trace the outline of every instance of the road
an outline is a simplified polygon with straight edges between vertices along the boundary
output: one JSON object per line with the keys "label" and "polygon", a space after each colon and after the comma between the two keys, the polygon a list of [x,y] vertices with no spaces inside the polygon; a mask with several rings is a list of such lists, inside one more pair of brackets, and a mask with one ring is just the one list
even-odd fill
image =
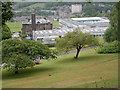
{"label": "road", "polygon": [[[76,50],[72,50],[67,52],[63,52],[59,55],[62,55],[72,53],[76,53]],[[92,46],[90,47],[82,48],[81,51],[94,48],[98,47],[100,46]],[[102,45],[109,45],[106,43],[104,44]]]}

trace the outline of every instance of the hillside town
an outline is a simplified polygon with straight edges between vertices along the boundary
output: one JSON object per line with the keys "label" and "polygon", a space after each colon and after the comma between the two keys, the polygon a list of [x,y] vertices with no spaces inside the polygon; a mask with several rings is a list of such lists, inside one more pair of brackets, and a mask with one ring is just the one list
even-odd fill
{"label": "hillside town", "polygon": [[[55,12],[55,16],[49,17],[51,16],[45,17],[36,15],[35,13],[30,15],[30,16],[19,17],[19,21],[20,19],[22,22],[22,33],[26,35],[27,37],[25,38],[31,39],[36,41],[39,40],[43,41],[44,44],[51,44],[56,43],[55,38],[60,37],[64,37],[65,34],[69,32],[71,32],[76,29],[79,28],[82,32],[86,33],[90,33],[91,34],[95,37],[103,37],[104,35],[104,33],[109,26],[109,19],[106,17],[88,17],[74,18],[70,18],[70,16],[81,14],[82,10],[82,5],[78,4],[74,4],[70,6],[72,7],[66,7],[68,6],[61,7],[64,8],[65,9],[63,12],[61,8],[59,8],[61,9],[53,12]],[[59,25],[58,27],[54,28],[52,22],[54,21],[58,21]],[[15,36],[14,34],[13,37],[19,37],[18,33],[13,33],[17,35]],[[48,10],[43,10],[46,11],[50,11]],[[16,19],[15,17],[14,20]],[[56,16],[57,15],[59,16]]]}
{"label": "hillside town", "polygon": [[118,66],[119,62],[120,44],[120,16],[119,18],[120,12],[120,1],[110,2],[104,2],[106,1],[98,2],[94,2],[94,0],[86,0],[86,2],[69,2],[69,0],[66,2],[62,2],[62,0],[58,0],[55,2],[49,1],[51,2],[44,2],[46,1],[38,2],[41,0],[30,0],[30,2],[26,2],[26,0],[18,0],[22,2],[15,2],[13,0],[8,2],[0,1],[1,12],[0,15],[0,26],[1,30],[0,37],[0,89],[4,90],[9,89],[15,90],[22,89],[49,89],[60,88],[71,89],[69,88],[76,89],[89,89],[118,90],[120,85],[119,84],[119,70]]}

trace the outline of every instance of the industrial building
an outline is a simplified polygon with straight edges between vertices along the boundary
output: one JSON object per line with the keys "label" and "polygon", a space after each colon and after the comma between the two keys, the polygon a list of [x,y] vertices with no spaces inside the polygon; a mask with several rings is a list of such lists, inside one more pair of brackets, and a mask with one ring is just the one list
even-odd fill
{"label": "industrial building", "polygon": [[[37,23],[35,23],[39,21],[35,19],[35,15],[33,13],[32,19],[30,23],[28,23],[28,25],[30,24],[29,29],[25,29],[29,31],[25,33],[31,32],[30,33],[32,34],[32,39],[36,41],[39,40],[43,41],[44,44],[51,44],[56,43],[55,38],[58,37],[62,37],[69,32],[71,32],[75,30],[77,28],[78,28],[84,33],[89,33],[95,36],[96,37],[103,37],[104,35],[104,33],[109,26],[109,20],[107,18],[103,17],[93,17],[79,18],[59,19],[59,28],[54,28],[54,29],[50,26],[53,24],[49,23],[51,24],[45,29],[45,26],[44,29],[42,25],[41,22]],[[41,26],[38,27],[37,24],[40,24]],[[23,29],[25,25],[23,23]],[[43,24],[46,25],[46,23]]]}
{"label": "industrial building", "polygon": [[[49,20],[42,18],[44,19],[36,19],[36,16],[35,19],[35,26],[34,30],[48,30],[52,29],[52,24]],[[32,30],[32,20],[28,19],[28,20],[22,23],[22,33],[27,35],[30,34],[31,34]]]}
{"label": "industrial building", "polygon": [[[91,17],[91,19],[89,18],[87,22],[87,17],[86,20],[85,19],[84,24],[83,22],[79,22],[75,20],[71,19],[60,19],[59,21],[60,27],[57,29],[48,30],[36,31],[32,32],[35,34],[33,36],[35,41],[40,40],[42,40],[44,44],[50,44],[55,43],[55,38],[60,36],[63,37],[66,33],[71,32],[77,28],[81,28],[79,29],[84,33],[89,33],[95,36],[96,37],[103,37],[104,35],[104,33],[109,26],[109,20],[107,19],[99,18],[99,21],[98,18],[95,18]],[[88,24],[89,19],[90,19],[90,21]],[[95,23],[90,23],[93,22]]]}

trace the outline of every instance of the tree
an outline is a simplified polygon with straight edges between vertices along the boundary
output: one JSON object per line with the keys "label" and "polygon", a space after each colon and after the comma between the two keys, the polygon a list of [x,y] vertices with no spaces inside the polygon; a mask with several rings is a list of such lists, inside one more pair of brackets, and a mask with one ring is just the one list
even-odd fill
{"label": "tree", "polygon": [[11,32],[9,27],[5,24],[6,25],[2,25],[2,40],[3,40],[11,38]]}
{"label": "tree", "polygon": [[120,4],[120,0],[117,4],[116,2],[114,9],[111,13],[109,18],[110,20],[110,27],[106,30],[105,35],[105,37],[104,37],[107,42],[111,42],[119,39],[120,40],[118,37],[120,33],[120,24],[119,26],[120,20],[120,16],[119,18],[120,10],[119,8]]}
{"label": "tree", "polygon": [[[9,28],[5,23],[10,20],[12,19],[13,15],[12,8],[12,4],[14,3],[10,2],[1,2],[0,0],[0,8],[2,8],[1,12],[2,11],[0,14],[1,17],[2,15],[2,23],[1,21],[2,25],[2,28],[0,25],[0,29],[3,31],[1,33],[3,34],[0,34],[0,36],[3,40],[6,39],[11,38],[11,32]],[[0,39],[0,41],[1,41],[1,40]]]}
{"label": "tree", "polygon": [[12,19],[13,15],[14,15],[12,11],[12,8],[13,2],[2,2],[2,25],[5,25],[5,21],[6,22]]}
{"label": "tree", "polygon": [[118,26],[117,28],[118,34],[117,32],[118,38],[119,43],[120,41],[120,16],[119,18],[120,12],[120,1],[119,1],[116,6],[116,8],[118,12],[117,16],[118,20],[117,18],[118,22]]}
{"label": "tree", "polygon": [[72,48],[76,48],[77,52],[75,58],[78,58],[79,53],[82,48],[86,45],[92,45],[90,46],[94,45],[98,45],[98,40],[88,33],[83,33],[78,29],[72,32],[67,33],[65,36],[58,41],[56,46],[57,46],[58,49],[67,50],[71,50]]}
{"label": "tree", "polygon": [[34,66],[34,61],[37,59],[42,58],[46,58],[46,59],[51,57],[54,58],[55,58],[55,54],[50,51],[48,47],[38,42],[29,40],[25,40],[21,41],[16,39],[5,39],[7,40],[3,40],[2,43],[2,63],[6,63],[5,67],[3,67],[10,71],[14,71],[15,74],[18,74],[19,69],[23,69],[25,68]]}

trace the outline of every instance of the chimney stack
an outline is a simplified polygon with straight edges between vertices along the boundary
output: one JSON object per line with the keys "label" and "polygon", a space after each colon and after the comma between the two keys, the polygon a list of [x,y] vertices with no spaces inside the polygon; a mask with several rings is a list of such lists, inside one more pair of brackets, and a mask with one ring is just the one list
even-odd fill
{"label": "chimney stack", "polygon": [[31,16],[31,24],[32,22],[31,27],[32,25],[31,30],[31,36],[32,34],[31,40],[34,40],[34,32],[32,32],[36,30],[36,16],[34,12]]}
{"label": "chimney stack", "polygon": [[36,28],[36,17],[35,13],[32,13],[31,17],[32,23],[32,32],[34,30],[35,32]]}

